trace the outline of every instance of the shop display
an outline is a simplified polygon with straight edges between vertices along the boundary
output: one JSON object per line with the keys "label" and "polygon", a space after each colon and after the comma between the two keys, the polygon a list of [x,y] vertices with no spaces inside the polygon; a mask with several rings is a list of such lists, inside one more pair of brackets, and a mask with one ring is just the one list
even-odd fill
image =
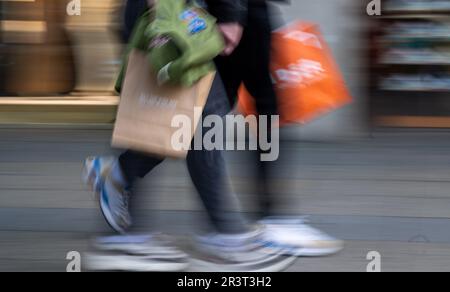
{"label": "shop display", "polygon": [[66,23],[65,27],[70,37],[75,58],[76,76],[77,81],[74,90],[78,94],[87,95],[110,94],[114,94],[114,84],[121,66],[121,60],[123,45],[121,40],[120,31],[122,20],[121,14],[123,1],[117,0],[83,0],[82,13],[80,16],[68,17]]}
{"label": "shop display", "polygon": [[369,73],[370,87],[370,107],[373,124],[377,126],[426,127],[450,127],[450,0],[426,0],[391,0],[385,2],[382,16],[373,18],[370,37]]}
{"label": "shop display", "polygon": [[67,93],[73,90],[75,78],[75,71],[70,43],[64,28],[66,4],[62,1],[56,0],[38,0],[34,1],[8,1],[3,3],[2,38],[4,62],[3,71],[4,80],[0,91],[2,95],[18,95],[22,96],[35,95],[55,95]]}

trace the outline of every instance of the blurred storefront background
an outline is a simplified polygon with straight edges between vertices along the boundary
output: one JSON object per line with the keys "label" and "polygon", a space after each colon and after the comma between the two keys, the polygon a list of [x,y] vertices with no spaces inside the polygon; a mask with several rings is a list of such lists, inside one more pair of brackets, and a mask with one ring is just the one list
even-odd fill
{"label": "blurred storefront background", "polygon": [[121,52],[120,28],[121,0],[82,0],[82,15],[69,17],[66,12],[67,1],[49,0],[21,1],[2,0],[2,51],[3,61],[2,68],[5,78],[1,90],[2,94],[26,96],[33,95],[51,95],[66,94],[74,92],[86,93],[93,92],[113,92],[112,80],[116,74]]}
{"label": "blurred storefront background", "polygon": [[[303,127],[293,127],[286,132],[288,136],[305,138],[335,138],[360,136],[377,127],[407,127],[450,128],[450,0],[382,0],[382,16],[368,16],[365,8],[370,1],[342,0],[295,0],[290,6],[280,5],[285,22],[296,20],[312,21],[319,24],[348,83],[354,98],[353,104]],[[27,123],[106,124],[113,122],[118,99],[113,90],[113,85],[120,63],[123,46],[121,39],[121,31],[123,0],[81,0],[81,16],[68,16],[66,10],[69,0],[0,0],[1,8],[0,53],[0,124]]]}
{"label": "blurred storefront background", "polygon": [[2,11],[1,28],[1,51],[0,116],[0,123],[107,123],[113,120],[117,98],[113,90],[113,85],[119,68],[123,45],[121,40],[122,0],[81,0],[81,15],[68,16],[67,7],[70,1],[54,0],[1,0]]}
{"label": "blurred storefront background", "polygon": [[369,66],[368,74],[370,82],[369,87],[370,101],[369,105],[373,124],[378,126],[403,127],[450,128],[450,1],[446,0],[410,1],[391,0],[385,2],[383,16],[372,21],[369,31]]}

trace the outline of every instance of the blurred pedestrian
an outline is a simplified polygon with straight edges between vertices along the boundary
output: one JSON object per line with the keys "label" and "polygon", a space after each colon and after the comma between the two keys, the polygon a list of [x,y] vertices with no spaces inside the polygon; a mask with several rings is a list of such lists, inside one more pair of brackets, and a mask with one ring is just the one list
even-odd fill
{"label": "blurred pedestrian", "polygon": [[[228,177],[222,152],[218,150],[190,150],[187,156],[187,165],[191,178],[217,232],[198,238],[199,254],[195,260],[189,260],[187,255],[178,249],[172,244],[159,236],[140,236],[126,235],[133,223],[129,208],[129,202],[132,197],[132,186],[136,179],[144,177],[163,162],[163,159],[129,150],[117,157],[92,157],[87,159],[84,172],[85,180],[97,194],[103,215],[111,227],[121,235],[99,238],[93,243],[96,251],[89,256],[90,268],[98,270],[173,271],[186,269],[191,261],[199,268],[210,271],[279,271],[290,265],[294,259],[283,255],[287,254],[282,247],[274,253],[267,253],[262,238],[263,234],[262,229],[249,227],[239,214],[232,212],[236,207],[236,200],[228,185]],[[241,35],[234,29],[242,27],[233,23],[241,21],[243,8],[237,0],[215,0],[210,8],[215,11],[219,11],[223,21],[222,30],[226,40],[225,54],[230,54],[240,41]],[[214,81],[202,118],[208,115],[226,115],[230,110],[230,106],[219,73]],[[136,21],[148,8],[146,0],[127,0],[125,20],[126,24],[125,37],[129,38]]]}
{"label": "blurred pedestrian", "polygon": [[[233,23],[220,27],[228,40],[228,50],[225,50],[224,55],[217,58],[216,63],[225,85],[231,105],[235,105],[239,87],[243,84],[255,100],[258,114],[269,116],[278,114],[276,94],[270,71],[271,51],[271,40],[274,19],[269,0],[241,0],[242,9],[237,20]],[[303,218],[283,217],[276,213],[275,204],[277,200],[277,195],[272,193],[270,186],[271,181],[269,173],[274,167],[275,162],[265,162],[258,159],[258,177],[261,218],[260,222],[265,228],[265,239],[274,246],[290,246],[291,254],[301,256],[321,256],[333,254],[341,250],[343,246],[342,242],[308,225]],[[227,19],[227,16],[222,14],[223,9],[214,5],[215,0],[208,1],[211,6],[210,12],[221,20]],[[272,130],[270,124],[268,129],[263,129],[270,141]],[[234,41],[241,35],[243,36],[240,42]],[[275,2],[287,2],[284,0],[271,0]]]}

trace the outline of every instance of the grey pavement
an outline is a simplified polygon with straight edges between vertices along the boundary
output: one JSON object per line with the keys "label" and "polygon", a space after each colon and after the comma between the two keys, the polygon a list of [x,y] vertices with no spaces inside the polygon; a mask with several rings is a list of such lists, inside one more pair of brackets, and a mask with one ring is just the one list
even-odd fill
{"label": "grey pavement", "polygon": [[[390,132],[376,132],[366,139],[335,142],[291,142],[284,145],[279,165],[274,170],[274,189],[279,197],[279,209],[280,213],[308,215],[310,223],[346,241],[346,249],[335,257],[300,259],[289,271],[365,271],[368,263],[366,256],[369,251],[377,251],[382,255],[382,271],[450,271],[450,141],[450,131],[421,132]],[[0,271],[66,271],[66,253],[73,250],[83,252],[88,248],[90,238],[109,232],[90,193],[81,184],[80,172],[83,159],[88,155],[118,153],[109,146],[111,131],[107,129],[45,129],[20,127],[0,130]],[[207,220],[189,179],[183,162],[170,160],[160,167],[149,177],[139,183],[133,207],[140,231],[160,230],[185,239],[194,234],[208,231]],[[228,153],[229,170],[234,190],[241,198],[243,210],[253,219],[257,210],[255,200],[256,191],[252,159],[242,153]]]}

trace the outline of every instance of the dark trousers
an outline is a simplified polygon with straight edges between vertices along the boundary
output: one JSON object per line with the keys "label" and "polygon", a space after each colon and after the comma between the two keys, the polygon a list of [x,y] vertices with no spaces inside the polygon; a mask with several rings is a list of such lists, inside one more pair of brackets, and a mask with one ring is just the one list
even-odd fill
{"label": "dark trousers", "polygon": [[[188,151],[187,162],[188,169],[192,180],[214,225],[219,232],[228,233],[238,233],[246,231],[246,225],[243,219],[235,213],[230,212],[237,203],[237,199],[231,191],[228,184],[228,177],[225,163],[222,152],[217,150],[211,151],[202,150],[196,151]],[[143,178],[165,160],[132,151],[126,151],[119,157],[119,161],[124,174],[131,184],[137,178]],[[210,94],[203,113],[203,117],[210,115],[217,115],[224,116],[230,111],[230,107],[222,81],[218,74],[212,86]],[[128,0],[125,11],[125,32],[124,39],[128,40],[138,17],[144,12],[147,7],[146,0]],[[203,129],[204,134],[209,129]]]}
{"label": "dark trousers", "polygon": [[[247,25],[245,28],[242,40],[239,46],[231,56],[217,58],[216,63],[225,85],[230,102],[233,106],[235,104],[238,90],[242,82],[249,92],[255,99],[257,111],[261,115],[274,115],[278,114],[276,93],[272,81],[270,70],[272,25],[269,7],[266,1],[249,1]],[[274,199],[270,193],[269,176],[269,171],[273,166],[274,162],[263,162],[258,159],[259,192],[260,208],[263,216],[272,215]],[[270,134],[270,128],[268,132]]]}
{"label": "dark trousers", "polygon": [[[222,151],[218,150],[206,151],[208,150],[190,150],[187,156],[187,164],[190,176],[199,194],[209,216],[213,224],[219,232],[228,233],[240,233],[246,231],[246,225],[242,217],[231,210],[236,208],[237,200],[230,189],[226,167]],[[123,172],[127,179],[131,183],[137,178],[143,178],[148,174],[156,167],[165,160],[129,150],[125,152],[118,158]],[[228,113],[230,108],[226,96],[221,79],[217,76],[212,87],[208,100],[203,113],[203,117],[213,114],[223,116]],[[203,133],[206,133],[209,129],[203,127]]]}

